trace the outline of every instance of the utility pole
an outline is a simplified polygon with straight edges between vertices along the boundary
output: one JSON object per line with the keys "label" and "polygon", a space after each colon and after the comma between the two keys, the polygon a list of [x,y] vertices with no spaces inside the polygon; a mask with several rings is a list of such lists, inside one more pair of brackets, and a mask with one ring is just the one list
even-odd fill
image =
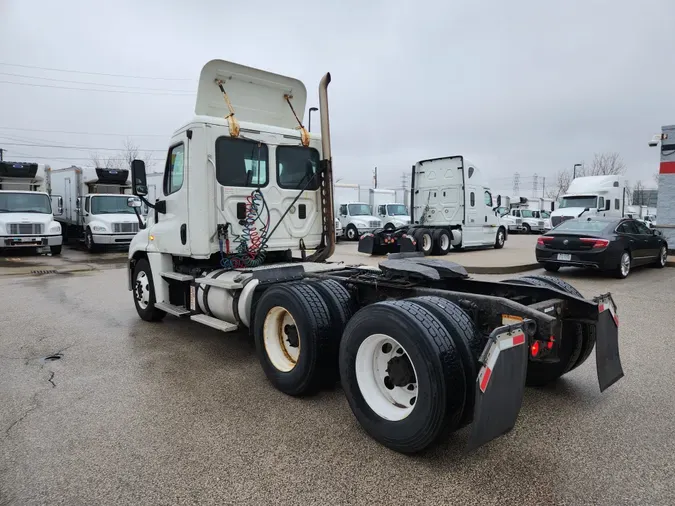
{"label": "utility pole", "polygon": [[374,184],[374,188],[377,189],[378,180],[377,179],[377,167],[375,167],[374,170],[373,175],[374,173],[373,180]]}
{"label": "utility pole", "polygon": [[536,196],[538,188],[538,174],[535,173],[533,177],[533,196]]}
{"label": "utility pole", "polygon": [[0,150],[0,161],[3,161],[4,160],[3,155],[4,150],[1,147]]}
{"label": "utility pole", "polygon": [[517,171],[514,175],[513,184],[513,188],[514,196],[517,196],[519,192],[519,183],[520,175]]}
{"label": "utility pole", "polygon": [[405,189],[407,188],[407,184],[408,174],[407,172],[402,172],[401,179],[401,184],[403,189]]}

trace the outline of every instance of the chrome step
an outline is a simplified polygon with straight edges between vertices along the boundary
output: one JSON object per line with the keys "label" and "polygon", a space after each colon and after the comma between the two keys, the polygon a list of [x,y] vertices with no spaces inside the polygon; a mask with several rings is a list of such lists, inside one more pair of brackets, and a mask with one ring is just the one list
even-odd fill
{"label": "chrome step", "polygon": [[170,314],[179,317],[183,317],[189,315],[191,311],[182,306],[177,306],[172,304],[161,302],[157,302],[153,305],[158,309]]}
{"label": "chrome step", "polygon": [[163,272],[160,274],[162,278],[167,278],[183,282],[187,282],[195,280],[193,276],[176,272],[168,271],[170,272]]}
{"label": "chrome step", "polygon": [[239,326],[218,319],[204,314],[197,314],[191,316],[191,320],[198,322],[218,330],[225,332],[231,332],[237,330]]}
{"label": "chrome step", "polygon": [[233,289],[240,289],[244,286],[241,283],[225,279],[203,277],[195,279],[195,283],[199,284],[212,286],[220,288],[232,290]]}

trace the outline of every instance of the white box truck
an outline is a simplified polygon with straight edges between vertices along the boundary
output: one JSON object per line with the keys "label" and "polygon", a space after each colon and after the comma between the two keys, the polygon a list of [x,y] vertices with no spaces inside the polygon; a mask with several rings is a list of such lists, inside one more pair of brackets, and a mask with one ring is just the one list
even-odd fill
{"label": "white box truck", "polygon": [[374,231],[382,226],[382,222],[378,217],[374,216],[372,207],[366,202],[360,199],[361,195],[361,191],[359,185],[355,184],[341,183],[334,184],[335,205],[336,215],[342,226],[344,237],[349,240],[357,240],[362,234]]}
{"label": "white box truck", "polygon": [[137,218],[133,209],[127,205],[127,199],[131,193],[131,187],[128,178],[129,170],[108,168],[83,168],[73,166],[62,169],[48,171],[48,183],[53,198],[63,199],[63,214],[56,219],[61,223],[64,239],[73,238],[83,241],[88,251],[95,252],[105,247],[116,246],[127,246],[139,229]]}
{"label": "white box truck", "polygon": [[558,208],[551,213],[551,223],[554,228],[563,221],[581,216],[605,216],[622,217],[626,215],[628,207],[631,203],[631,197],[627,187],[627,179],[617,175],[602,175],[600,176],[590,176],[575,178],[571,183],[566,193],[561,197]]}
{"label": "white box truck", "polygon": [[393,229],[409,225],[410,223],[410,215],[408,207],[401,201],[397,201],[397,191],[386,189],[369,189],[369,203],[373,212],[382,222],[385,229]]}
{"label": "white box truck", "polygon": [[54,214],[60,215],[62,201],[56,200],[54,209],[46,187],[46,175],[51,168],[42,164],[23,162],[0,161],[0,249],[36,248],[40,252],[49,252],[53,255],[60,255],[62,248],[61,226],[54,218]]}
{"label": "white box truck", "polygon": [[[514,428],[527,384],[549,384],[587,359],[596,343],[598,383],[602,391],[621,378],[616,308],[608,292],[589,301],[556,278],[536,276],[504,281],[472,279],[460,265],[414,254],[385,260],[376,268],[325,262],[334,252],[332,174],[327,89],[331,74],[324,75],[319,88],[321,136],[306,131],[302,124],[306,103],[306,87],[295,79],[215,59],[203,66],[194,117],[177,129],[171,140],[164,197],[153,204],[147,226],[134,237],[129,250],[128,287],[140,318],[152,323],[170,315],[224,331],[249,330],[265,375],[273,386],[287,395],[300,396],[331,387],[339,380],[354,417],[371,437],[397,452],[416,453],[436,443],[441,435],[471,424],[469,450],[484,444]],[[454,192],[454,225],[470,224],[482,229],[481,217],[489,204],[484,187],[467,175],[467,205],[460,196],[461,158],[421,164],[421,170],[459,173],[433,190],[429,181],[420,181],[418,198],[426,198],[426,192]],[[132,166],[133,193],[144,198],[147,194],[144,162],[135,160]],[[234,374],[226,388],[244,388]]]}

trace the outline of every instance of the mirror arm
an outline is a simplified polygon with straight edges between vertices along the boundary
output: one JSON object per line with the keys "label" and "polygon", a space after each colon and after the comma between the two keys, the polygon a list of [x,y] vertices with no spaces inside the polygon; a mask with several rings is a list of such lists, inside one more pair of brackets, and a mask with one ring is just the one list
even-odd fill
{"label": "mirror arm", "polygon": [[139,207],[133,207],[134,211],[137,217],[138,222],[139,226],[139,229],[144,229],[146,228],[141,217],[141,213],[140,212]]}
{"label": "mirror arm", "polygon": [[155,204],[151,204],[145,197],[145,196],[136,195],[138,198],[150,208],[154,209],[155,208]]}

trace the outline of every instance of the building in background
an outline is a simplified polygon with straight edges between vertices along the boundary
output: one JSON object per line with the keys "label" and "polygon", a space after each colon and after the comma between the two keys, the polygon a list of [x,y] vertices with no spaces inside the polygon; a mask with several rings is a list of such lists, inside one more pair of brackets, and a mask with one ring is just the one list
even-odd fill
{"label": "building in background", "polygon": [[653,139],[649,144],[652,146],[660,145],[660,161],[658,183],[658,199],[657,206],[656,228],[662,232],[669,244],[669,248],[675,248],[675,125],[662,126],[662,133],[659,140]]}

